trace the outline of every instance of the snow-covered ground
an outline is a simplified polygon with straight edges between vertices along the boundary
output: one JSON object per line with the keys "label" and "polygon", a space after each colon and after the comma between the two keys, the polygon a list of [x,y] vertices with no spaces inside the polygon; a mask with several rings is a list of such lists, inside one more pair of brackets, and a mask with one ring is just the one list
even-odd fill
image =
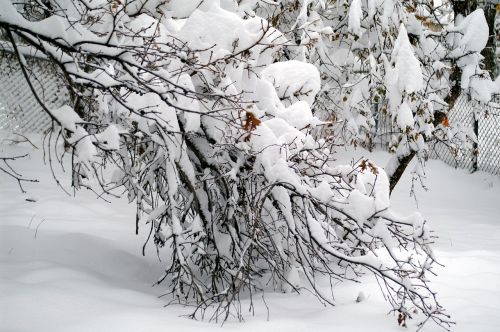
{"label": "snow-covered ground", "polygon": [[[21,194],[16,182],[0,173],[0,331],[51,331],[116,331],[120,332],[171,331],[341,331],[403,331],[408,329],[397,326],[395,316],[387,315],[388,309],[373,278],[367,276],[362,284],[343,284],[336,287],[336,307],[324,307],[310,294],[265,294],[269,314],[262,299],[257,299],[255,315],[247,314],[243,323],[229,321],[225,325],[191,320],[184,317],[191,309],[178,306],[163,307],[169,299],[158,298],[165,290],[164,286],[151,287],[161,274],[162,266],[151,247],[143,258],[141,250],[145,235],[134,235],[134,207],[123,200],[114,200],[111,204],[98,199],[90,192],[78,192],[76,198],[68,196],[55,184],[48,167],[41,167],[41,153],[27,147],[0,146],[0,153],[17,154],[32,152],[31,158],[14,163],[24,176],[37,178],[41,183],[25,185],[29,193]],[[500,179],[484,173],[469,175],[465,171],[453,169],[438,161],[430,161],[427,168],[427,193],[419,189],[418,200],[419,208],[439,237],[435,247],[437,258],[447,267],[439,269],[439,277],[433,280],[433,287],[438,291],[441,301],[457,323],[453,331],[500,331]],[[415,209],[415,200],[409,196],[409,179],[404,179],[391,198],[397,210]],[[370,156],[382,165],[386,163],[388,154],[376,153]],[[361,151],[342,154],[341,159],[355,158]],[[367,298],[358,304],[355,300],[362,290]],[[430,323],[423,331],[442,331]],[[35,198],[37,202],[28,202],[25,198]],[[411,321],[408,330],[416,330]]]}

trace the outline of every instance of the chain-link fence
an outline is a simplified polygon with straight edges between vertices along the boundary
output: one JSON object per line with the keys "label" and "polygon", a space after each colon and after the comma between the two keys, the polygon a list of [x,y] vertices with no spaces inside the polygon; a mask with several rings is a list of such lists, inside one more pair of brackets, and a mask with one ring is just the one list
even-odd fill
{"label": "chain-link fence", "polygon": [[459,155],[455,153],[442,143],[437,143],[433,150],[438,158],[453,166],[463,168],[471,171],[482,170],[493,174],[500,175],[500,95],[495,96],[491,102],[486,104],[470,100],[467,95],[462,95],[448,115],[451,122],[460,126],[467,132],[472,132],[477,136],[477,141],[474,145],[474,149],[465,154]]}
{"label": "chain-link fence", "polygon": [[[459,151],[447,147],[445,143],[432,143],[431,148],[431,157],[440,159],[454,167],[460,167],[471,171],[481,170],[494,174],[500,175],[500,95],[496,96],[489,104],[480,104],[470,100],[465,93],[458,98],[453,109],[448,113],[449,122],[462,127],[467,132],[474,132],[477,137],[476,149],[465,151]],[[23,133],[30,132],[41,132],[50,126],[51,121],[49,117],[41,108],[34,96],[14,55],[4,49],[0,54],[0,128]],[[49,62],[43,59],[30,56],[26,56],[31,81],[38,96],[45,102],[48,107],[57,108],[69,101],[69,95],[57,73],[57,69]],[[394,129],[392,119],[382,109],[376,112],[376,133],[375,144],[385,149],[391,141],[391,136],[397,133]]]}
{"label": "chain-link fence", "polygon": [[481,110],[483,111],[478,114],[478,139],[479,143],[477,163],[478,163],[478,169],[486,171],[495,174],[500,175],[500,95],[497,95],[494,100],[495,102],[488,105]]}
{"label": "chain-link fence", "polygon": [[[0,129],[21,132],[40,132],[48,128],[51,123],[51,119],[42,109],[35,97],[14,54],[4,48],[0,53]],[[69,101],[69,94],[63,83],[56,73],[57,69],[50,62],[43,59],[31,56],[25,56],[28,69],[27,73],[38,97],[50,108],[58,108]]]}
{"label": "chain-link fence", "polygon": [[[462,168],[471,171],[480,170],[488,172],[493,174],[500,175],[500,95],[495,95],[491,102],[487,104],[481,103],[471,100],[467,94],[462,94],[456,101],[454,107],[448,114],[449,122],[455,126],[460,127],[459,131],[474,134],[477,138],[473,149],[462,150],[449,147],[446,142],[430,142],[430,158],[440,159],[452,166]],[[390,143],[392,135],[396,133],[394,128],[392,119],[386,113],[378,111],[376,119],[377,123],[375,144],[385,149]]]}

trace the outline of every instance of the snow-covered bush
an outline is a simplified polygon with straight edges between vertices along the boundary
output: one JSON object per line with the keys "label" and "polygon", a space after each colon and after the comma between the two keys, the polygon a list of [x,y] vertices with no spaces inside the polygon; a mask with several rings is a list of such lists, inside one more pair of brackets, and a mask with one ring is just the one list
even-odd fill
{"label": "snow-covered bush", "polygon": [[[333,157],[335,143],[327,139],[315,139],[311,133],[315,127],[323,125],[311,109],[320,94],[327,95],[322,72],[304,58],[284,59],[292,42],[290,36],[281,32],[273,18],[267,20],[251,13],[256,2],[204,1],[199,7],[188,1],[74,1],[56,0],[30,3],[30,12],[37,12],[37,20],[21,9],[19,13],[8,0],[0,0],[0,23],[28,80],[31,76],[20,43],[28,44],[56,65],[72,96],[72,104],[57,109],[43,108],[53,118],[54,126],[46,141],[51,161],[71,155],[73,187],[94,189],[100,196],[117,195],[124,188],[129,200],[137,205],[137,226],[150,229],[144,250],[148,244],[171,253],[159,282],[167,283],[171,294],[182,303],[196,303],[194,317],[209,307],[214,308],[213,318],[226,320],[231,311],[241,317],[240,298],[269,288],[290,291],[308,288],[323,301],[330,303],[334,300],[318,288],[319,279],[354,280],[368,271],[375,274],[387,299],[402,320],[420,315],[446,327],[448,319],[427,283],[436,261],[431,249],[432,237],[420,213],[400,217],[390,209],[389,180],[384,170],[365,159],[351,166],[336,165]],[[413,93],[424,84],[400,71],[391,77],[395,96],[390,99],[399,110],[396,120],[399,125],[413,130]],[[391,52],[395,67],[411,66],[413,75],[422,76],[403,26]],[[358,117],[369,104],[363,99],[366,91],[353,88],[346,102],[353,106],[361,102]],[[363,28],[358,22],[360,1],[355,1],[349,26],[350,34],[358,34]],[[299,17],[305,17],[308,1],[304,1]],[[359,86],[370,86],[369,82],[362,78]],[[332,33],[325,25],[320,33]],[[43,96],[36,96],[43,106]],[[383,64],[392,67],[387,58]]]}

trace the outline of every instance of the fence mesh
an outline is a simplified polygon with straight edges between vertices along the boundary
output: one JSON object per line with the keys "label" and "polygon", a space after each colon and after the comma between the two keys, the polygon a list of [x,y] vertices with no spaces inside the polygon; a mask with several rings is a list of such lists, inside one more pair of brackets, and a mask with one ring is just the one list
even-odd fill
{"label": "fence mesh", "polygon": [[[430,144],[430,158],[439,159],[454,167],[462,168],[472,172],[476,164],[476,156],[479,151],[477,147],[473,150],[462,150],[450,149],[444,142],[434,142]],[[461,127],[460,129],[469,133],[474,133],[474,109],[470,100],[467,94],[463,94],[458,97],[452,110],[448,114],[448,118],[450,123],[455,126]]]}
{"label": "fence mesh", "polygon": [[[454,107],[448,114],[448,118],[451,123],[459,127],[464,131],[470,133],[474,133],[477,137],[477,143],[474,149],[462,150],[450,149],[445,143],[439,142],[434,142],[430,143],[430,158],[439,159],[454,167],[462,168],[470,171],[481,170],[493,174],[500,175],[500,95],[496,95],[491,102],[486,104],[473,101],[469,98],[467,94],[462,94],[456,101]],[[395,133],[391,117],[382,112],[377,112],[376,119],[377,126],[376,131],[376,144],[386,149],[391,140],[391,136]]]}
{"label": "fence mesh", "polygon": [[500,175],[500,95],[495,97],[495,102],[486,106],[478,116],[478,126],[479,130],[478,132],[479,150],[478,157],[478,169],[486,171],[495,174]]}
{"label": "fence mesh", "polygon": [[[0,129],[19,132],[40,132],[48,128],[51,123],[50,117],[45,113],[37,101],[30,88],[16,58],[9,52],[0,52]],[[62,82],[58,76],[56,68],[48,61],[39,58],[31,57],[25,57],[28,69],[28,74],[35,90],[40,99],[50,108],[57,108],[69,101],[69,95]]]}
{"label": "fence mesh", "polygon": [[[485,104],[481,104],[471,101],[467,95],[463,94],[457,100],[454,107],[448,114],[450,122],[462,126],[465,131],[477,133],[477,148],[473,151],[456,151],[449,149],[444,143],[436,143],[431,146],[431,157],[440,159],[452,166],[466,169],[470,171],[481,170],[494,174],[500,175],[500,95],[495,96],[492,102]],[[0,128],[20,132],[41,132],[50,126],[51,121],[36,100],[17,62],[9,52],[0,52]],[[38,96],[45,102],[48,107],[57,108],[69,101],[69,95],[57,73],[57,69],[48,61],[33,57],[26,57],[31,81]],[[393,120],[381,110],[376,113],[376,135],[375,144],[386,149],[391,140],[391,136],[396,133],[393,126]]]}

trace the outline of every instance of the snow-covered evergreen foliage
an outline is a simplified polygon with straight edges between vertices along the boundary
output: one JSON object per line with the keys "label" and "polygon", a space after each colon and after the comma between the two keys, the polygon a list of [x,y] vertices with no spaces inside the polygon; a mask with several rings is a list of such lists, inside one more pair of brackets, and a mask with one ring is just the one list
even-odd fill
{"label": "snow-covered evergreen foliage", "polygon": [[[432,237],[421,214],[399,216],[390,209],[390,183],[385,171],[366,159],[349,166],[336,164],[333,155],[337,137],[313,135],[315,129],[340,119],[344,141],[369,143],[373,136],[375,103],[392,118],[399,129],[391,147],[396,153],[396,161],[414,154],[425,156],[426,141],[440,130],[443,140],[451,137],[448,126],[433,123],[435,111],[446,110],[445,98],[450,90],[450,63],[464,61],[464,81],[474,90],[480,46],[475,38],[463,44],[454,35],[471,33],[467,24],[436,32],[425,27],[418,10],[405,1],[383,0],[323,1],[319,0],[269,1],[174,1],[145,0],[99,1],[34,1],[17,11],[9,0],[0,0],[0,24],[29,80],[29,71],[18,43],[28,43],[55,64],[71,92],[73,104],[57,109],[44,108],[55,124],[47,139],[48,154],[53,160],[71,154],[74,187],[94,189],[101,196],[118,194],[121,188],[137,206],[137,226],[150,229],[146,244],[171,252],[171,259],[165,263],[165,275],[160,278],[179,301],[197,303],[195,314],[215,304],[214,318],[226,319],[233,307],[241,315],[238,298],[271,288],[297,292],[306,286],[323,301],[331,303],[333,298],[316,290],[319,279],[354,280],[367,271],[376,275],[392,309],[404,318],[422,315],[447,327],[448,319],[427,283],[435,262],[431,247]],[[473,21],[476,29],[481,29],[480,11],[462,22]]]}

